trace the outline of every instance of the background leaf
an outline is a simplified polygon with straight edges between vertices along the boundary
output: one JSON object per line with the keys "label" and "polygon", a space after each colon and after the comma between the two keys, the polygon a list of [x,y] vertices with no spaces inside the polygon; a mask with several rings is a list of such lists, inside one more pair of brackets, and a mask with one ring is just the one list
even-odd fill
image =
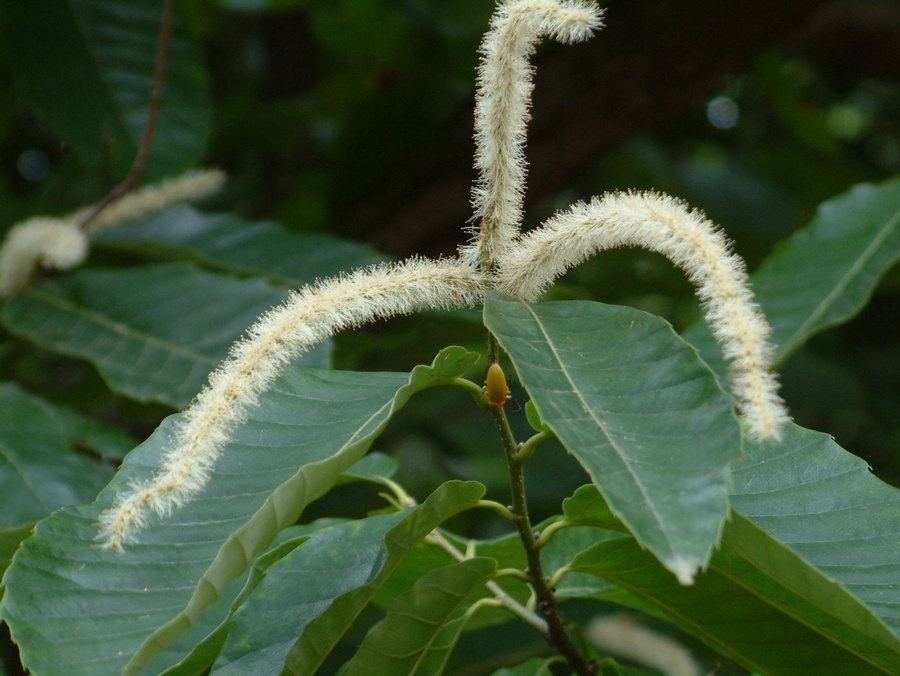
{"label": "background leaf", "polygon": [[86,442],[92,433],[102,433],[103,425],[56,407],[43,400],[28,394],[11,383],[0,384],[0,529],[9,529],[37,521],[60,507],[92,500],[113,475],[113,467],[101,464],[85,452],[76,451],[80,445],[86,452],[89,447]]}
{"label": "background leaf", "polygon": [[[8,330],[53,352],[83,358],[93,363],[113,391],[141,401],[157,401],[177,408],[186,406],[206,382],[209,373],[223,361],[231,345],[260,314],[287,298],[287,291],[259,279],[241,279],[201,270],[190,264],[162,264],[112,270],[84,269],[30,288],[4,304],[0,318]],[[326,366],[331,345],[327,340],[299,359],[302,365]]]}
{"label": "background leaf", "polygon": [[[606,539],[575,558],[576,570],[592,570],[631,593],[623,597],[612,588],[591,592],[592,596],[625,603],[646,611],[655,611],[751,669],[771,670],[839,665],[848,670],[894,672],[900,667],[900,643],[896,584],[900,554],[900,492],[872,476],[864,462],[838,447],[829,436],[789,425],[782,443],[748,444],[748,458],[735,468],[732,502],[736,512],[727,525],[720,549],[715,552],[709,570],[689,591],[675,588],[671,576],[634,545]],[[581,524],[593,520],[602,528],[616,528],[610,512],[594,489],[582,488],[565,503],[566,517]],[[766,627],[766,633],[746,634],[747,625]]]}
{"label": "background leaf", "polygon": [[383,261],[385,257],[366,245],[318,233],[300,233],[291,231],[272,221],[250,221],[234,214],[208,214],[183,204],[146,218],[128,222],[98,233],[93,239],[102,246],[126,251],[192,261],[210,267],[241,275],[256,275],[266,277],[274,283],[295,287],[359,267]]}
{"label": "background leaf", "polygon": [[[708,569],[689,587],[684,587],[631,538],[608,539],[586,550],[572,561],[573,570],[598,574],[626,591],[609,590],[609,598],[668,619],[724,655],[729,656],[748,669],[763,673],[895,673],[900,661],[896,640],[882,628],[880,640],[873,640],[852,626],[860,616],[859,608],[848,594],[771,541],[760,538],[763,547],[748,556],[756,543],[748,542],[746,528],[753,528],[740,516],[726,526],[722,549],[715,552]],[[756,569],[753,555],[762,556],[771,569]],[[772,579],[767,574],[776,568],[781,579]],[[792,585],[782,583],[789,577]]]}
{"label": "background leaf", "polygon": [[689,582],[697,568],[705,565],[719,537],[727,512],[728,464],[740,456],[741,439],[730,401],[694,352],[662,319],[630,308],[575,301],[528,304],[492,293],[485,300],[485,322],[511,358],[543,421],[583,465],[612,508],[642,545],[650,549],[684,584]]}
{"label": "background leaf", "polygon": [[[84,163],[95,167],[108,160],[114,172],[123,177],[135,156],[144,126],[152,78],[156,42],[163,5],[163,0],[134,0],[126,7],[115,0],[35,0],[4,3],[0,13],[6,56],[14,68],[18,89],[56,132],[73,146]],[[160,105],[158,126],[147,169],[148,178],[177,173],[200,163],[211,129],[211,109],[207,80],[201,57],[183,22],[176,15],[168,55],[168,66]]]}
{"label": "background leaf", "polygon": [[42,522],[18,552],[4,579],[8,589],[1,609],[28,668],[39,673],[69,675],[118,673],[146,666],[154,674],[184,658],[183,645],[166,652],[179,635],[189,630],[199,639],[209,635],[228,613],[232,600],[240,590],[240,577],[254,556],[263,551],[281,529],[293,523],[308,503],[329,490],[343,471],[359,460],[393,415],[416,392],[466,372],[478,356],[456,347],[439,355],[432,366],[415,368],[411,374],[334,372],[292,368],[284,372],[243,425],[239,427],[217,463],[204,493],[166,519],[155,517],[141,533],[139,543],[119,555],[96,547],[97,516],[130,481],[147,479],[158,467],[160,453],[168,444],[178,416],[169,417],[147,441],[129,454],[116,477],[92,505],[63,509]]}
{"label": "background leaf", "polygon": [[900,491],[874,476],[864,461],[843,449],[827,434],[789,424],[780,443],[747,443],[747,458],[735,468],[732,501],[734,508],[854,594],[896,634],[900,634],[900,560]]}
{"label": "background leaf", "polygon": [[[812,221],[775,249],[751,278],[754,293],[773,330],[772,341],[776,347],[776,360],[780,362],[803,345],[810,337],[827,328],[849,320],[863,309],[882,276],[900,259],[900,177],[876,184],[867,183],[854,186],[850,191],[822,203]],[[725,373],[727,366],[706,325],[698,322],[683,337],[698,348],[706,361],[719,373]]]}
{"label": "background leaf", "polygon": [[397,598],[387,610],[387,615],[366,637],[344,671],[345,676],[394,676],[398,674],[425,675],[441,673],[448,654],[462,627],[463,618],[453,618],[496,572],[496,562],[487,558],[474,558],[430,571],[423,576],[409,592]]}
{"label": "background leaf", "polygon": [[236,614],[231,632],[213,674],[280,674],[285,667],[291,673],[311,673],[317,669],[340,638],[413,547],[450,516],[474,505],[484,492],[483,486],[475,483],[448,482],[440,487],[420,505],[406,513],[374,516],[329,528],[315,533],[309,541],[273,566],[263,583]]}

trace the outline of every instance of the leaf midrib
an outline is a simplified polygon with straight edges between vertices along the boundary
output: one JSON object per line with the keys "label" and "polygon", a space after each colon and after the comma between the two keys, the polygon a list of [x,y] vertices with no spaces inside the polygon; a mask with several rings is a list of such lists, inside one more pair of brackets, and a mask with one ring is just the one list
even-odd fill
{"label": "leaf midrib", "polygon": [[[664,609],[674,617],[680,618],[683,623],[691,626],[711,642],[719,646],[724,652],[739,656],[760,673],[768,673],[766,667],[757,663],[736,647],[710,632],[706,623],[699,623],[676,608],[643,590],[616,578],[614,583]],[[759,599],[772,608],[813,631],[814,635],[819,636],[828,642],[840,647],[864,662],[871,665],[881,673],[890,674],[884,667],[872,663],[865,656],[861,655],[847,646],[820,632],[814,627],[796,617],[786,609],[761,596],[755,591],[724,573],[718,566],[710,565],[709,570],[716,572]]]}
{"label": "leaf midrib", "polygon": [[845,273],[834,287],[807,318],[791,335],[784,343],[779,351],[779,359],[782,359],[793,350],[802,339],[809,326],[820,319],[824,313],[828,311],[836,300],[838,295],[844,292],[852,280],[862,268],[868,263],[884,241],[889,236],[900,221],[900,209],[898,209],[882,228],[877,237],[873,238],[854,263]]}
{"label": "leaf midrib", "polygon": [[[26,293],[49,305],[83,318],[123,338],[145,343],[175,355],[186,357],[194,361],[207,363],[214,367],[218,364],[218,360],[212,357],[195,351],[171,341],[166,340],[152,334],[139,331],[128,325],[114,320],[95,311],[84,308],[61,297],[38,288],[31,288]],[[28,337],[36,342],[40,342],[40,338]]]}
{"label": "leaf midrib", "polygon": [[[533,317],[562,373],[570,384],[573,391],[585,410],[594,421],[607,439],[610,446],[617,454],[640,491],[651,514],[658,525],[671,556],[676,553],[661,517],[649,496],[645,487],[629,462],[626,455],[611,436],[606,426],[594,413],[592,409],[585,400],[565,366],[556,348],[539,317],[527,303],[521,303]],[[632,525],[622,514],[615,514],[631,529]],[[552,423],[547,422],[549,426],[553,427]]]}

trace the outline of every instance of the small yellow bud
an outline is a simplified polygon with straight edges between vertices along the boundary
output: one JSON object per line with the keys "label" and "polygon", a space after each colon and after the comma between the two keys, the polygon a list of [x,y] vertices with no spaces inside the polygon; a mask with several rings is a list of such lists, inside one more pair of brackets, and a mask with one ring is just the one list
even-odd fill
{"label": "small yellow bud", "polygon": [[502,407],[510,397],[511,393],[508,387],[504,372],[498,363],[495,362],[490,365],[486,375],[485,386],[485,391],[490,405],[496,407]]}

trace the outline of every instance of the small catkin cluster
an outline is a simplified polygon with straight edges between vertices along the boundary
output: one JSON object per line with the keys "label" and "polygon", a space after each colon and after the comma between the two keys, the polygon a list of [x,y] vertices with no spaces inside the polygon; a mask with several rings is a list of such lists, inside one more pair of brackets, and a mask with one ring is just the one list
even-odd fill
{"label": "small catkin cluster", "polygon": [[527,165],[524,148],[533,83],[533,70],[529,63],[539,39],[545,35],[565,44],[587,40],[602,24],[602,13],[594,3],[577,0],[516,0],[499,4],[481,46],[481,61],[478,71],[475,111],[476,168],[478,179],[472,191],[475,220],[482,221],[476,240],[464,253],[476,259],[494,260],[517,235],[522,216],[522,207]]}
{"label": "small catkin cluster", "polygon": [[540,228],[520,238],[499,262],[499,289],[511,295],[531,300],[537,299],[550,284],[567,270],[599,252],[620,247],[639,247],[662,254],[683,270],[694,286],[713,334],[730,363],[732,386],[739,408],[751,434],[758,439],[778,438],[780,427],[787,417],[783,402],[778,395],[778,384],[771,371],[773,350],[768,342],[770,328],[754,302],[743,260],[731,252],[728,240],[702,213],[690,210],[677,199],[653,193],[616,193],[575,205],[551,218]]}
{"label": "small catkin cluster", "polygon": [[23,289],[38,267],[56,270],[72,269],[84,261],[89,251],[89,234],[124,221],[160,211],[176,203],[201,199],[218,190],[225,180],[225,174],[218,170],[197,170],[129,193],[105,208],[85,226],[80,225],[94,207],[86,207],[64,217],[35,217],[13,226],[8,233],[0,251],[0,297],[8,297]]}
{"label": "small catkin cluster", "polygon": [[188,408],[156,475],[145,484],[132,486],[128,492],[118,496],[113,506],[100,517],[101,537],[107,547],[117,551],[143,526],[151,513],[167,514],[201,492],[222,449],[229,441],[236,425],[240,423],[284,367],[324,339],[342,330],[383,318],[410,313],[425,308],[456,308],[476,303],[483,295],[484,279],[475,267],[448,260],[431,261],[415,258],[399,264],[379,265],[301,289],[283,304],[264,315],[249,329],[245,337],[233,346],[229,357],[210,377],[208,385]]}
{"label": "small catkin cluster", "polygon": [[62,270],[74,268],[85,260],[89,247],[87,237],[79,227],[77,221],[71,218],[34,217],[12,227],[8,233],[0,251],[0,297],[8,297],[22,290],[28,283],[35,270],[39,268]]}

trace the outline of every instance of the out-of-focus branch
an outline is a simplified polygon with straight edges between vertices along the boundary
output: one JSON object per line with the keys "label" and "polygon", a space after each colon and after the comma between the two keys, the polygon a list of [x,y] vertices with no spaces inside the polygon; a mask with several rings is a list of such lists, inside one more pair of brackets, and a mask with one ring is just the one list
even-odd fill
{"label": "out-of-focus branch", "polygon": [[127,176],[119,183],[89,211],[79,220],[79,227],[86,229],[90,224],[103,210],[135,188],[139,184],[144,172],[155,135],[167,62],[168,48],[171,37],[174,0],[164,0],[154,62],[154,68],[145,124],[140,144]]}

